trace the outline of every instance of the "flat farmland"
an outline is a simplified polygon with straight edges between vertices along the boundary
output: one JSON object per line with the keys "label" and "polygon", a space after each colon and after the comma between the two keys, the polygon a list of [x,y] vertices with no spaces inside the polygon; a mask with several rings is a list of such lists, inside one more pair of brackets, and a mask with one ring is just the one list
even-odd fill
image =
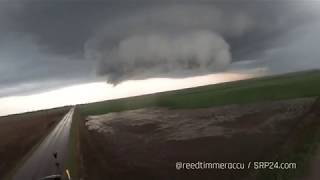
{"label": "flat farmland", "polygon": [[[192,109],[147,108],[120,112],[110,113],[103,115],[87,117],[81,131],[81,150],[83,154],[84,174],[85,179],[197,179],[273,179],[277,177],[284,179],[289,179],[303,171],[303,167],[308,163],[307,158],[294,159],[296,152],[306,158],[311,151],[305,150],[305,130],[308,129],[311,134],[319,131],[319,125],[316,117],[320,109],[319,103],[316,98],[302,98],[297,99],[241,105],[229,105],[217,107]],[[251,169],[241,170],[176,170],[175,162],[199,162],[237,162],[264,161],[290,161],[299,164],[299,169],[278,172],[256,171]]]}

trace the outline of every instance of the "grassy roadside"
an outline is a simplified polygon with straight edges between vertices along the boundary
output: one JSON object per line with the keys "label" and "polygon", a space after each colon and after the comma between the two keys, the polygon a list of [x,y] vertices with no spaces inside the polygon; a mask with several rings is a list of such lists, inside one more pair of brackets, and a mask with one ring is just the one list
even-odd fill
{"label": "grassy roadside", "polygon": [[69,171],[72,179],[80,179],[79,169],[80,167],[80,150],[79,145],[80,147],[79,134],[79,123],[80,119],[78,111],[78,109],[76,108],[73,115],[72,119],[72,123],[71,125],[69,141],[68,150],[68,157],[66,165],[68,167],[66,167]]}
{"label": "grassy roadside", "polygon": [[313,108],[313,112],[319,112],[316,114],[307,114],[300,122],[298,126],[290,135],[289,139],[280,150],[278,157],[273,161],[284,162],[293,162],[297,164],[297,168],[288,170],[262,170],[257,174],[257,179],[266,180],[274,179],[281,180],[289,180],[303,178],[304,175],[306,175],[306,171],[310,168],[310,163],[312,159],[316,154],[320,144],[320,123],[319,119],[320,111],[320,102],[319,97]]}

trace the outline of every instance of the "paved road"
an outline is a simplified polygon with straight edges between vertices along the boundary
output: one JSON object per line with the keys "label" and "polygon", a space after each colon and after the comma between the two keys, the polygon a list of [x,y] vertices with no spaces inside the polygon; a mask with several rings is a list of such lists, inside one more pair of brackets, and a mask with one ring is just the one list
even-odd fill
{"label": "paved road", "polygon": [[63,170],[67,157],[68,151],[68,147],[69,137],[72,119],[74,111],[74,108],[72,108],[57,125],[54,129],[44,140],[39,146],[31,155],[22,165],[14,175],[13,180],[36,180],[42,177],[50,175],[60,173],[55,163],[56,162],[53,155],[54,151],[58,153],[58,161],[60,165],[60,171]]}

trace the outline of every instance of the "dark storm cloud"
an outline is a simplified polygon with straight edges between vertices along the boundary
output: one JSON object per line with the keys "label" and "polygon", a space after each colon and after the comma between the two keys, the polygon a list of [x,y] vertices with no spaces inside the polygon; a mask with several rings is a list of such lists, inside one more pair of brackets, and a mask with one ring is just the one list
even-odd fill
{"label": "dark storm cloud", "polygon": [[[84,43],[103,27],[117,25],[121,28],[134,28],[125,30],[121,29],[114,29],[123,33],[117,35],[111,32],[113,36],[108,38],[113,40],[110,46],[115,46],[117,40],[122,39],[125,34],[135,30],[141,32],[145,32],[156,27],[168,31],[179,30],[183,28],[208,28],[208,26],[217,26],[212,29],[217,30],[238,50],[239,46],[243,46],[244,39],[260,41],[279,32],[287,30],[294,25],[299,24],[310,18],[309,14],[305,12],[296,12],[297,6],[302,6],[298,3],[290,3],[274,1],[245,0],[235,1],[211,1],[188,1],[172,3],[159,3],[159,1],[126,1],[118,2],[116,1],[79,1],[44,1],[26,0],[21,3],[20,13],[16,19],[17,31],[22,31],[36,36],[38,41],[41,45],[48,46],[49,50],[58,53],[82,53]],[[154,16],[161,16],[160,11],[169,11],[170,14],[163,18]],[[140,22],[144,28],[139,28],[135,27],[136,21]],[[180,16],[186,16],[187,22],[179,21]],[[210,24],[211,20],[215,21],[215,19],[225,22],[214,22],[214,24]],[[176,14],[172,11],[178,11],[183,14]],[[193,18],[194,13],[201,13]],[[229,17],[235,16],[232,21]],[[133,20],[131,16],[137,16]],[[216,17],[217,14],[223,17]],[[122,21],[125,24],[119,25]]]}
{"label": "dark storm cloud", "polygon": [[[129,16],[120,17],[105,25],[93,38],[88,41],[86,48],[90,59],[96,59],[100,62],[98,72],[100,74],[107,75],[110,82],[114,83],[128,79],[137,78],[143,78],[155,76],[165,76],[173,77],[179,75],[186,75],[206,74],[226,69],[231,62],[237,61],[249,58],[256,58],[267,49],[281,44],[274,44],[273,41],[294,28],[312,21],[312,15],[306,12],[300,11],[302,5],[291,3],[264,1],[246,1],[242,3],[229,3],[206,3],[172,4],[170,6],[150,7],[144,9],[138,12],[133,13]],[[218,37],[209,43],[204,40],[209,38],[209,34]],[[190,34],[198,34],[197,38],[189,38]],[[224,54],[222,57],[220,53]]]}
{"label": "dark storm cloud", "polygon": [[[2,37],[0,45],[0,87],[0,96],[12,94],[16,93],[23,94],[29,93],[38,89],[45,90],[49,88],[55,88],[60,86],[85,80],[93,79],[93,75],[91,65],[88,61],[76,59],[72,56],[63,56],[49,53],[35,44],[32,38],[16,33],[6,33],[7,37]],[[87,76],[83,76],[84,73]],[[18,87],[24,87],[22,88],[16,88]]]}
{"label": "dark storm cloud", "polygon": [[[177,77],[211,73],[228,69],[229,65],[236,61],[251,60],[265,62],[265,66],[274,69],[272,64],[280,55],[270,54],[270,51],[286,46],[292,36],[283,38],[299,27],[307,27],[320,16],[307,8],[314,6],[307,3],[283,1],[240,1],[137,1],[79,1],[73,0],[61,1],[15,0],[10,2],[0,1],[0,96],[8,95],[8,91],[17,92],[33,91],[37,89],[45,89],[72,83],[91,81],[104,76],[111,82],[115,83],[129,79],[139,79],[153,77]],[[285,68],[289,62],[279,64]]]}

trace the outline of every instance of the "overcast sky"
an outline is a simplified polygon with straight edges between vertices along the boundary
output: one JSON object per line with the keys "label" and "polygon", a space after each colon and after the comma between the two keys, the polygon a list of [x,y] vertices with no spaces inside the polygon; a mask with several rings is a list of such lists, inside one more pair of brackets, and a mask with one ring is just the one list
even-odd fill
{"label": "overcast sky", "polygon": [[282,73],[316,68],[320,67],[320,53],[318,49],[320,40],[320,1],[312,0],[232,0],[218,1],[186,0],[182,1],[148,0],[41,0],[0,0],[0,97],[4,97],[37,93],[71,85],[101,81],[117,85],[128,80],[138,80],[152,78],[184,78],[224,72],[248,72],[263,70],[264,74]]}

